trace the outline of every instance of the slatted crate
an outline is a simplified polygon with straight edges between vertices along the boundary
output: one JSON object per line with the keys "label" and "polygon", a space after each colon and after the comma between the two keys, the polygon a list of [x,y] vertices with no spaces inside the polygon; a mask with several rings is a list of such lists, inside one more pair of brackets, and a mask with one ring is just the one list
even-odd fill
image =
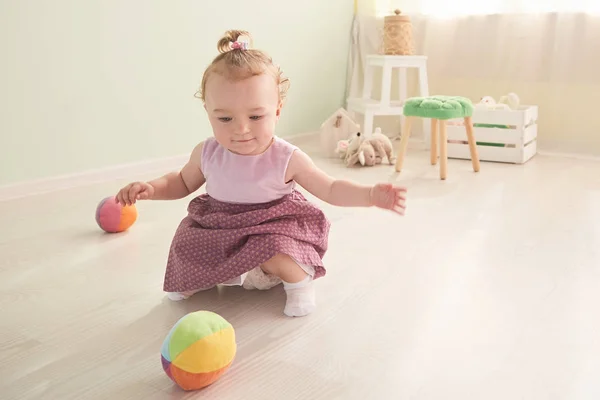
{"label": "slatted crate", "polygon": [[[538,113],[538,106],[524,105],[515,110],[493,110],[476,108],[472,118],[474,126],[474,134],[477,145],[478,154],[481,161],[489,161],[522,164],[528,161],[537,153]],[[471,159],[464,126],[461,126],[462,120],[448,121],[447,131],[448,139],[448,158]]]}

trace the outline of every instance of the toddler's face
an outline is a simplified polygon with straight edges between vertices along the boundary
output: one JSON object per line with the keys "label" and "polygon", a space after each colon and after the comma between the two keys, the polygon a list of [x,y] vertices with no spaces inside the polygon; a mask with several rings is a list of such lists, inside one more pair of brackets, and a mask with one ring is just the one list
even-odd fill
{"label": "toddler's face", "polygon": [[214,74],[207,80],[205,92],[205,106],[217,141],[232,152],[244,155],[253,155],[263,153],[269,146],[274,134],[275,126],[278,121],[281,107],[279,102],[278,89],[275,79],[268,73],[237,81],[231,81],[220,75]]}

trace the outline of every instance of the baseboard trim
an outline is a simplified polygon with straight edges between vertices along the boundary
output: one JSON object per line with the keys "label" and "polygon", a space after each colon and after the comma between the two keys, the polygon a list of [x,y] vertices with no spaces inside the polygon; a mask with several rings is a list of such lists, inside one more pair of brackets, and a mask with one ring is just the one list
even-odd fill
{"label": "baseboard trim", "polygon": [[539,150],[537,152],[538,155],[552,157],[567,158],[574,159],[592,161],[600,161],[600,156],[591,155],[587,154],[567,153],[551,151]]}
{"label": "baseboard trim", "polygon": [[0,186],[0,201],[6,201],[58,191],[110,181],[132,177],[141,176],[149,173],[161,171],[165,173],[171,170],[181,168],[185,163],[190,155],[180,155],[178,156],[169,157],[113,166],[70,174]]}

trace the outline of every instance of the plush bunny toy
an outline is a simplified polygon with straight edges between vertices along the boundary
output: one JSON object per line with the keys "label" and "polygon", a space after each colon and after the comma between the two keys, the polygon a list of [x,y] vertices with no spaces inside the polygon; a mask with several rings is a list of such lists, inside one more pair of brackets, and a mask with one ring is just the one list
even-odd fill
{"label": "plush bunny toy", "polygon": [[347,143],[338,143],[338,149],[341,145],[345,150],[345,159],[347,166],[352,166],[359,162],[363,166],[371,166],[382,163],[383,159],[387,158],[389,164],[394,164],[396,159],[393,153],[393,146],[390,139],[386,135],[382,134],[380,128],[376,128],[376,130],[371,137],[366,138],[359,132],[352,136]]}

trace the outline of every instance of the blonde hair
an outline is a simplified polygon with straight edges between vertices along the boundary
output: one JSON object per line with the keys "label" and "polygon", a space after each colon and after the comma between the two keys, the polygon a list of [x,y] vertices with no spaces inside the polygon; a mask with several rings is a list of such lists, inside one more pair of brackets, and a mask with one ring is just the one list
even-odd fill
{"label": "blonde hair", "polygon": [[[272,59],[268,54],[263,51],[251,48],[252,42],[252,37],[248,32],[240,30],[228,30],[224,35],[216,44],[220,54],[216,57],[205,71],[202,80],[201,86],[195,96],[205,101],[205,91],[207,81],[211,74],[215,73],[223,76],[231,80],[241,80],[266,73],[270,73],[275,79],[279,89],[279,99],[283,104],[290,84],[289,79],[284,76],[281,69],[273,63]],[[240,37],[245,37],[249,40],[247,48],[243,46],[233,46],[234,43],[239,43]]]}

